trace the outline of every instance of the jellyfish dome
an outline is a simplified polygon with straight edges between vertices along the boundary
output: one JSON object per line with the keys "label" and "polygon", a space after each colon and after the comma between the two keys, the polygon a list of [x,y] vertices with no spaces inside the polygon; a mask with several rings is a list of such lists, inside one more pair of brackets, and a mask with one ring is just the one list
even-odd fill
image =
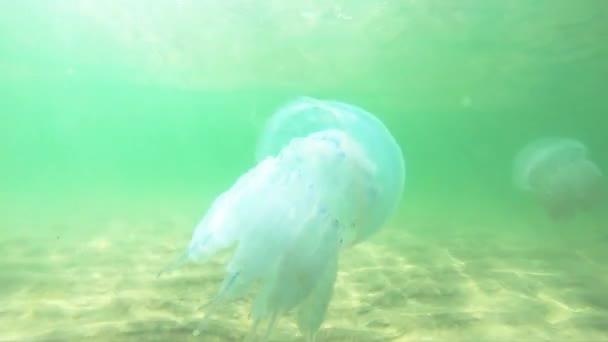
{"label": "jellyfish dome", "polygon": [[[347,231],[346,243],[355,243],[366,240],[378,230],[396,207],[403,191],[405,179],[405,164],[401,149],[391,134],[381,121],[370,113],[356,106],[335,101],[314,99],[309,97],[301,97],[285,105],[271,117],[263,131],[257,147],[256,156],[258,161],[276,154],[292,139],[306,136],[312,133],[333,129],[343,132],[358,145],[361,154],[373,169],[368,170],[368,184],[357,183],[361,192],[355,198],[366,208],[365,217]],[[355,174],[355,169],[348,171],[351,176]]]}
{"label": "jellyfish dome", "polygon": [[297,309],[297,325],[308,341],[313,340],[324,319],[333,291],[340,245],[362,242],[378,231],[396,207],[404,187],[405,167],[401,151],[391,134],[378,119],[362,109],[343,103],[305,98],[300,98],[277,111],[270,119],[260,138],[257,150],[257,164],[238,179],[235,184],[216,199],[196,227],[189,245],[184,254],[162,272],[169,272],[187,262],[204,262],[220,251],[236,247],[226,267],[226,275],[218,293],[209,304],[207,314],[213,313],[217,307],[244,295],[257,284],[258,288],[251,311],[253,322],[249,336],[256,336],[260,322],[268,321],[265,336],[269,335],[277,318],[293,309]]}
{"label": "jellyfish dome", "polygon": [[521,150],[516,156],[514,166],[514,181],[517,186],[523,190],[531,190],[545,179],[547,174],[568,163],[586,159],[588,151],[585,145],[577,140],[566,138],[544,138],[530,143]]}
{"label": "jellyfish dome", "polygon": [[566,138],[545,138],[530,143],[519,152],[514,161],[514,181],[517,187],[524,191],[534,193],[541,201],[552,216],[569,216],[578,211],[592,205],[599,197],[601,188],[600,184],[603,177],[601,170],[589,159],[588,150],[584,144],[577,140]]}

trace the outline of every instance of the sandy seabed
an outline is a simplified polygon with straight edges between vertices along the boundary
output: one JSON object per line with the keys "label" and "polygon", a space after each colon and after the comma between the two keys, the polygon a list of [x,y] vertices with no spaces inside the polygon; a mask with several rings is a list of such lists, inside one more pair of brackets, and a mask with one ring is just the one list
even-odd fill
{"label": "sandy seabed", "polygon": [[[569,236],[542,235],[526,236],[503,229],[501,234],[469,231],[440,235],[425,233],[426,228],[421,225],[414,229],[388,228],[372,240],[342,253],[334,298],[317,341],[608,341],[608,240],[603,234],[582,236],[574,232]],[[118,220],[107,224],[107,228],[90,234],[53,234],[4,237],[0,242],[0,341],[241,341],[250,328],[249,309],[252,298],[245,298],[224,307],[212,317],[208,327],[198,337],[192,334],[205,314],[200,308],[212,297],[222,281],[224,268],[222,257],[203,265],[192,265],[157,279],[156,273],[186,246],[191,232],[167,232],[167,225],[149,225]],[[271,341],[301,341],[292,314],[277,322]]]}

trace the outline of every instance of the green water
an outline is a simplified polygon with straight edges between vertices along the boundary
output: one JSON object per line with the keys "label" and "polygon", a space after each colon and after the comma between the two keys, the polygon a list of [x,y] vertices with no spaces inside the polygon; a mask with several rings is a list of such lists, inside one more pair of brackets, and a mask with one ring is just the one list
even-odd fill
{"label": "green water", "polygon": [[[200,316],[199,301],[219,284],[217,278],[199,289],[195,275],[205,278],[205,266],[189,269],[183,279],[156,280],[152,277],[188,240],[193,228],[211,200],[254,164],[255,143],[264,122],[281,104],[299,95],[334,99],[359,105],[380,117],[403,148],[407,169],[406,190],[398,211],[382,233],[359,250],[346,255],[322,341],[385,340],[393,334],[405,342],[430,338],[437,340],[608,340],[608,289],[606,203],[568,222],[555,222],[548,219],[540,206],[511,185],[512,160],[516,152],[533,138],[568,135],[586,143],[599,167],[608,171],[608,99],[605,94],[608,75],[608,3],[602,0],[484,1],[480,0],[356,1],[110,1],[3,2],[0,6],[0,249],[4,255],[0,270],[0,340],[102,340],[195,339],[190,334]],[[249,325],[244,307],[218,317],[216,332],[205,340],[237,341]],[[286,322],[277,328],[277,340],[296,341],[294,329]]]}

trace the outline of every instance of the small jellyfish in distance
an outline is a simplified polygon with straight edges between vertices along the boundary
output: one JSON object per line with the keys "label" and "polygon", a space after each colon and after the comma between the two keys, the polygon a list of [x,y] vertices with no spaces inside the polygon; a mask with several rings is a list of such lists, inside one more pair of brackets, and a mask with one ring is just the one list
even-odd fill
{"label": "small jellyfish in distance", "polygon": [[161,273],[173,271],[188,262],[204,262],[219,252],[234,247],[234,251],[226,266],[225,276],[218,292],[207,306],[202,328],[208,316],[217,308],[256,290],[251,310],[252,325],[246,338],[251,341],[257,339],[262,321],[268,323],[261,333],[264,341],[268,339],[278,318],[294,310],[298,328],[307,341],[313,341],[325,318],[336,279],[340,249],[363,242],[376,233],[395,210],[403,192],[405,177],[405,164],[400,147],[385,126],[369,112],[345,103],[301,97],[285,105],[271,116],[260,137],[256,152],[256,165],[244,174],[226,191],[216,198],[195,229],[188,248],[177,260],[167,266]]}
{"label": "small jellyfish in distance", "polygon": [[589,210],[598,203],[604,195],[605,187],[603,173],[595,163],[589,159],[587,147],[580,141],[567,138],[545,138],[532,142],[522,149],[517,155],[514,162],[514,182],[519,189],[534,194],[544,207],[546,211],[552,218],[559,219],[569,218],[581,212]]}

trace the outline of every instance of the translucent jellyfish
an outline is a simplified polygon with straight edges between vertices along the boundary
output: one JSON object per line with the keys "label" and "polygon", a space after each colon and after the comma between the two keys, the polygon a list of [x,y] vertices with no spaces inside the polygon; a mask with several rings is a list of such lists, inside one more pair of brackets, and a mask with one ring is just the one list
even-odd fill
{"label": "translucent jellyfish", "polygon": [[204,262],[220,251],[236,246],[226,269],[226,275],[218,293],[207,308],[207,315],[214,312],[216,308],[244,295],[257,284],[258,288],[251,311],[253,322],[248,338],[256,338],[261,322],[268,321],[263,337],[269,337],[277,318],[292,310],[296,310],[298,328],[308,341],[313,341],[323,321],[333,293],[340,246],[351,245],[364,241],[378,231],[396,207],[404,187],[405,166],[400,149],[392,136],[380,121],[362,109],[342,103],[305,98],[299,98],[282,108],[271,117],[261,137],[257,150],[257,165],[240,177],[233,186],[216,199],[196,228],[188,248],[182,256],[163,271],[171,271],[187,262]]}
{"label": "translucent jellyfish", "polygon": [[369,186],[359,188],[363,192],[355,197],[357,203],[351,203],[367,210],[346,232],[345,240],[346,244],[353,244],[365,240],[376,232],[383,224],[393,211],[402,193],[405,179],[405,165],[400,147],[382,122],[370,113],[352,105],[334,101],[323,101],[307,97],[302,97],[286,105],[271,117],[259,142],[256,154],[257,161],[276,154],[293,138],[306,136],[311,133],[329,129],[336,129],[346,133],[353,141],[358,143],[361,151],[361,164],[368,163],[374,167],[374,172],[370,173]]}
{"label": "translucent jellyfish", "polygon": [[541,202],[549,214],[555,218],[561,218],[570,217],[578,212],[585,210],[597,203],[602,195],[603,187],[602,172],[588,157],[588,151],[585,145],[577,140],[562,138],[547,138],[530,143],[516,156],[514,166],[514,182],[520,189],[533,193]]}

